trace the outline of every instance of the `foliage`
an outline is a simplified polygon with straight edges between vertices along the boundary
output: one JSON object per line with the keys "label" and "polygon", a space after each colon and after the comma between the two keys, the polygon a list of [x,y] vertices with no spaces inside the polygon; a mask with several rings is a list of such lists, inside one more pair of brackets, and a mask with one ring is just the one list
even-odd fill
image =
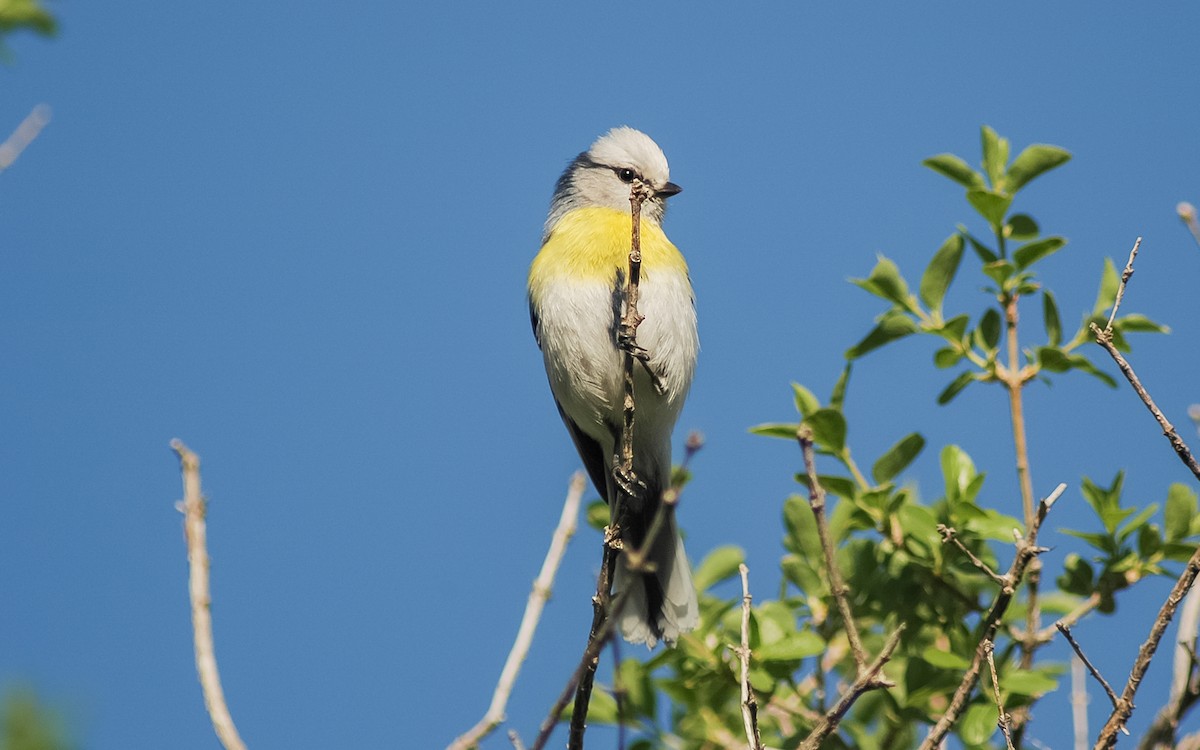
{"label": "foliage", "polygon": [[61,717],[42,705],[32,691],[23,688],[9,690],[0,704],[0,750],[69,750],[73,745],[67,740]]}
{"label": "foliage", "polygon": [[[868,276],[852,282],[888,304],[868,334],[846,351],[846,367],[826,402],[798,383],[791,390],[799,420],[755,426],[753,433],[794,441],[801,424],[811,429],[818,452],[833,459],[838,468],[819,477],[831,505],[830,526],[854,615],[868,652],[874,656],[897,625],[906,625],[899,648],[884,671],[896,686],[864,694],[825,746],[873,749],[914,747],[944,712],[982,637],[985,616],[1000,585],[938,532],[943,525],[985,566],[1002,573],[1014,555],[1014,531],[1025,522],[997,511],[985,488],[986,475],[960,446],[946,444],[935,453],[944,480],[941,496],[926,500],[900,478],[916,460],[933,460],[920,433],[902,435],[863,472],[854,457],[844,406],[853,364],[877,348],[920,333],[941,341],[932,361],[937,369],[958,369],[937,400],[946,405],[969,384],[994,382],[1012,393],[1034,379],[1049,380],[1077,370],[1115,386],[1115,381],[1078,350],[1089,339],[1088,322],[1106,323],[1119,281],[1111,259],[1105,262],[1095,303],[1068,339],[1055,297],[1037,279],[1038,264],[1068,245],[1064,237],[1045,234],[1031,215],[1010,212],[1017,194],[1031,181],[1070,160],[1068,151],[1049,145],[1031,145],[1009,161],[1009,142],[984,126],[980,171],[950,153],[931,157],[923,164],[963,186],[967,203],[989,228],[991,237],[984,241],[961,225],[935,250],[915,287],[892,260],[881,255]],[[783,501],[783,587],[776,599],[756,595],[748,634],[753,656],[750,677],[766,746],[795,748],[857,674],[844,626],[835,603],[809,501],[807,475],[795,477],[803,490]],[[729,546],[713,551],[695,570],[702,610],[702,626],[647,662],[623,660],[616,676],[617,690],[593,700],[592,722],[622,722],[637,731],[632,749],[745,747],[739,688],[740,596],[725,598],[712,587],[737,575],[742,550]],[[1088,551],[1068,555],[1060,573],[1044,575],[1035,606],[1049,616],[1115,612],[1118,593],[1148,576],[1167,574],[1170,562],[1188,559],[1199,531],[1196,494],[1180,484],[1169,487],[1158,524],[1158,505],[1129,506],[1122,500],[1122,472],[1105,487],[1084,477],[1081,492],[1096,516],[1084,529],[1067,531],[1085,543]],[[1033,657],[1051,636],[1022,635],[1031,602],[1025,590],[1003,617],[994,652],[1006,710],[1015,716],[1058,687],[1063,665]],[[985,677],[952,730],[965,748],[986,747],[999,740],[996,705]],[[990,306],[977,317],[943,308],[968,246],[977,260]],[[1043,337],[1035,346],[1021,346],[1015,311],[1018,299],[1039,295]],[[1167,331],[1143,315],[1125,314],[1113,321],[1116,346],[1127,351],[1129,333]]]}
{"label": "foliage", "polygon": [[24,29],[46,36],[54,35],[57,30],[57,21],[40,0],[0,0],[0,58],[7,58],[9,54],[3,44],[4,37],[13,32]]}

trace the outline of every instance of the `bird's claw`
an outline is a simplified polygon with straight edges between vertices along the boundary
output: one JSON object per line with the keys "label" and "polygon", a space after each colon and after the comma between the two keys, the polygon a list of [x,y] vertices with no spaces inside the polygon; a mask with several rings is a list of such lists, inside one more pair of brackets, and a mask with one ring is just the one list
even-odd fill
{"label": "bird's claw", "polygon": [[628,470],[617,464],[613,468],[613,477],[618,487],[630,498],[639,499],[643,498],[647,488],[646,483],[641,480],[631,469]]}

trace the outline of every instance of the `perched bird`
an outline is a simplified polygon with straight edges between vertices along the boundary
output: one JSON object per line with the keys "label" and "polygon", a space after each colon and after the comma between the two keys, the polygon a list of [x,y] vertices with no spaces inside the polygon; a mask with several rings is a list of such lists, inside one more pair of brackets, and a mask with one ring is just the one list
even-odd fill
{"label": "perched bird", "polygon": [[[661,229],[666,199],[682,190],[669,180],[668,164],[661,148],[642,131],[620,126],[602,136],[571,162],[557,182],[539,251],[531,266],[528,291],[532,323],[558,409],[596,488],[611,506],[618,488],[612,467],[621,442],[624,397],[623,374],[624,351],[617,336],[624,309],[631,239],[631,185],[638,181],[651,191],[641,211],[641,265],[638,309],[645,319],[636,331],[636,344],[647,352],[658,383],[641,366],[635,367],[634,475],[639,484],[628,501],[623,539],[626,549],[639,548],[671,479],[671,434],[690,386],[699,347],[692,289],[685,260]],[[657,572],[631,573],[622,554],[615,569],[614,592],[631,591],[617,624],[626,641],[654,646],[660,639],[670,644],[697,625],[700,611],[686,555],[674,519],[657,537],[649,556]]]}

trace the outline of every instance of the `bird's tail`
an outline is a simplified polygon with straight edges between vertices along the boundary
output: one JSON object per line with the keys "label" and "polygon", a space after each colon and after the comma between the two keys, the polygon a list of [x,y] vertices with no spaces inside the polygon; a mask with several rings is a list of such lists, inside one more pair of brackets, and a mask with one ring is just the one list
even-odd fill
{"label": "bird's tail", "polygon": [[673,517],[657,537],[648,559],[655,565],[655,571],[650,573],[635,573],[628,570],[624,554],[618,557],[614,581],[614,597],[629,588],[629,596],[619,616],[618,626],[623,638],[631,643],[644,643],[652,649],[659,639],[672,646],[680,635],[694,629],[699,621],[699,605],[687,557]]}

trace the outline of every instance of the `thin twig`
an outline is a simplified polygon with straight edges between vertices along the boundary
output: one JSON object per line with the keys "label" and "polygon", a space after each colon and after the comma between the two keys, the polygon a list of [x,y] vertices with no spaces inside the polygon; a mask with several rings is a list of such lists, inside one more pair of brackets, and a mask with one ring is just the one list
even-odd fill
{"label": "thin twig", "polygon": [[515,750],[525,750],[525,747],[519,735],[516,730],[509,730],[507,734],[511,744]]}
{"label": "thin twig", "polygon": [[1200,696],[1200,688],[1195,679],[1197,660],[1195,649],[1197,638],[1197,628],[1200,621],[1200,588],[1193,587],[1186,596],[1181,612],[1177,631],[1178,639],[1173,666],[1172,682],[1168,701],[1156,715],[1151,725],[1146,731],[1139,742],[1139,750],[1164,749],[1168,750],[1175,745],[1177,730],[1184,715]]}
{"label": "thin twig", "polygon": [[[577,688],[590,666],[593,672],[600,653],[615,631],[615,623],[630,595],[631,589],[627,588],[612,599],[610,611],[602,619],[600,627],[588,642],[580,662],[547,716],[541,725],[540,730],[531,750],[543,750],[572,695],[578,692]],[[627,565],[631,572],[638,572],[644,569],[646,558],[658,535],[668,524],[668,519],[676,507],[679,495],[678,488],[672,488],[675,492],[666,492],[640,548],[626,551]]]}
{"label": "thin twig", "polygon": [[45,104],[37,104],[4,142],[0,144],[0,172],[4,171],[13,164],[20,155],[50,121],[51,113],[50,107]]}
{"label": "thin twig", "polygon": [[952,726],[957,722],[978,682],[985,657],[984,648],[986,643],[993,640],[1002,618],[1012,600],[1030,562],[1045,549],[1037,546],[1037,536],[1041,525],[1052,506],[1066,489],[1066,484],[1059,484],[1051,495],[1039,503],[1036,513],[1032,517],[1025,537],[1017,540],[1017,550],[1010,568],[1004,577],[1005,582],[980,624],[982,634],[971,663],[955,691],[946,710],[941,718],[930,730],[920,746],[920,750],[932,750],[939,747]]}
{"label": "thin twig", "polygon": [[1108,682],[1086,656],[1081,647],[1071,633],[1070,628],[1060,621],[1055,624],[1056,629],[1065,637],[1077,656],[1083,663],[1095,680],[1101,685],[1114,708],[1118,705],[1118,697]]}
{"label": "thin twig", "polygon": [[847,591],[834,557],[834,549],[825,514],[825,492],[819,481],[815,466],[813,436],[811,430],[806,426],[801,426],[797,433],[797,439],[801,448],[810,488],[809,498],[823,552],[833,594],[843,620],[847,636],[859,673],[862,672],[867,663],[867,654],[864,648],[847,599]]}
{"label": "thin twig", "polygon": [[1075,655],[1071,662],[1071,701],[1073,725],[1073,743],[1074,750],[1086,750],[1087,746],[1088,726],[1087,710],[1088,698],[1086,683],[1085,667],[1082,659]]}
{"label": "thin twig", "polygon": [[[1178,456],[1198,480],[1200,480],[1200,467],[1190,450],[1173,426],[1166,418],[1142,384],[1126,359],[1116,348],[1112,340],[1112,317],[1106,329],[1100,329],[1095,323],[1091,323],[1090,327],[1098,343],[1109,353],[1144,404],[1156,420]],[[1130,255],[1130,259],[1118,290],[1113,310],[1113,316],[1122,297],[1128,277],[1132,275],[1132,263],[1140,242],[1140,237]]]}
{"label": "thin twig", "polygon": [[998,712],[998,725],[1001,729],[1006,741],[1007,750],[1015,750],[1009,725],[1009,717],[1004,708],[994,658],[994,643],[989,639],[984,641],[984,650],[993,686],[994,699]]}
{"label": "thin twig", "polygon": [[1093,592],[1077,606],[1053,624],[1039,631],[1036,635],[1036,643],[1041,644],[1047,643],[1053,640],[1059,622],[1068,627],[1074,627],[1082,617],[1097,607],[1101,601],[1101,596],[1099,592]]}
{"label": "thin twig", "polygon": [[1162,606],[1146,639],[1141,646],[1122,694],[1094,745],[1095,750],[1104,750],[1115,745],[1117,730],[1123,729],[1134,708],[1133,699],[1148,668],[1160,641],[1178,606],[1200,573],[1200,546],[1189,560],[1185,569],[1174,585],[1169,595]]}
{"label": "thin twig", "polygon": [[1111,333],[1117,312],[1124,296],[1127,284],[1134,272],[1134,264],[1142,239],[1141,237],[1137,237],[1131,251],[1125,267],[1123,270],[1110,315],[1104,331]]}
{"label": "thin twig", "polygon": [[185,499],[178,506],[185,517],[185,533],[190,574],[189,583],[196,665],[207,711],[219,740],[226,750],[245,750],[246,746],[239,735],[227,705],[220,680],[215,654],[213,638],[209,573],[210,563],[206,547],[206,501],[201,491],[200,458],[177,438],[169,443],[180,459]]}
{"label": "thin twig", "polygon": [[483,718],[467,732],[457,738],[448,746],[448,750],[467,750],[474,747],[504,721],[507,703],[521,667],[528,653],[544,607],[550,596],[554,580],[567,546],[576,530],[580,503],[586,486],[584,475],[579,471],[572,476],[560,518],[539,574],[533,584],[515,640],[504,665],[489,707]]}
{"label": "thin twig", "polygon": [[751,651],[749,643],[750,622],[752,598],[749,590],[748,569],[745,564],[739,564],[739,571],[743,589],[741,628],[741,641],[738,653],[741,663],[741,709],[745,731],[750,750],[762,750],[763,747],[757,719],[758,708],[756,698],[750,684],[750,671]]}
{"label": "thin twig", "polygon": [[839,698],[835,705],[831,708],[799,746],[799,750],[817,750],[825,739],[835,730],[844,716],[861,695],[870,690],[889,686],[893,684],[881,676],[881,670],[890,659],[898,645],[905,627],[902,622],[890,636],[875,661],[859,672],[857,679]]}
{"label": "thin twig", "polygon": [[985,563],[979,558],[957,538],[957,533],[955,529],[939,523],[936,528],[942,538],[943,543],[948,541],[952,543],[962,552],[966,555],[973,565],[982,571],[987,575],[995,582],[1002,585],[1005,583],[1004,577],[996,573]]}
{"label": "thin twig", "polygon": [[[612,603],[612,587],[618,553],[622,545],[622,526],[624,519],[626,486],[633,487],[639,481],[634,473],[634,433],[635,417],[634,370],[639,348],[636,343],[636,330],[643,320],[638,310],[641,259],[640,220],[642,203],[649,197],[649,188],[635,179],[630,192],[631,218],[631,246],[629,256],[629,270],[625,292],[625,309],[619,324],[618,342],[624,350],[623,365],[623,425],[619,453],[614,462],[614,490],[609,500],[611,522],[605,534],[604,548],[596,595],[593,600],[593,621],[589,633],[589,646],[600,638]],[[599,655],[598,648],[578,680],[568,739],[568,749],[582,750],[587,716]]]}

